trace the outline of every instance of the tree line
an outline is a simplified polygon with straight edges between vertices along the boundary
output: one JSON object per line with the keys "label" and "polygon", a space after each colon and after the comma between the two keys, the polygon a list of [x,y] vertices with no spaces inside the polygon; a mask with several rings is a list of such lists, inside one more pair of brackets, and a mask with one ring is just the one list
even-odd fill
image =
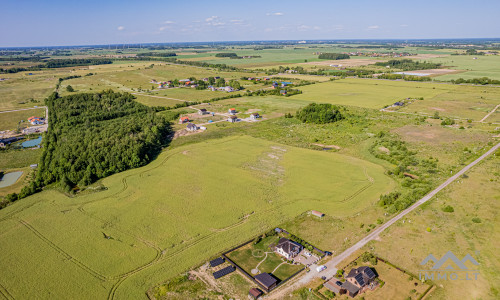
{"label": "tree line", "polygon": [[347,54],[339,53],[322,53],[317,57],[320,59],[338,60],[343,59],[348,59],[351,57]]}
{"label": "tree line", "polygon": [[408,59],[403,59],[399,60],[390,60],[386,62],[378,62],[374,64],[377,66],[384,66],[382,67],[388,66],[391,68],[395,68],[400,69],[404,71],[418,70],[429,69],[435,69],[441,67],[441,63],[435,63],[423,61],[424,62]]}
{"label": "tree line", "polygon": [[156,57],[171,57],[176,56],[178,55],[174,52],[159,53],[157,52],[146,52],[144,53],[138,53],[137,56],[140,57],[147,57],[151,56]]}
{"label": "tree line", "polygon": [[50,60],[42,64],[34,65],[36,66],[22,67],[8,68],[6,69],[0,68],[0,73],[14,73],[32,71],[37,71],[41,70],[45,68],[58,68],[62,67],[85,66],[90,65],[111,64],[112,60],[108,59],[96,58],[91,59],[58,59]]}

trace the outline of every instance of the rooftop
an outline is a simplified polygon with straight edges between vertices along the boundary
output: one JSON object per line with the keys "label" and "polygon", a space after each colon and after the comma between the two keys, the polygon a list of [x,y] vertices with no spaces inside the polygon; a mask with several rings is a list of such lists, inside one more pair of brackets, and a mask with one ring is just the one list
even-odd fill
{"label": "rooftop", "polygon": [[255,276],[255,279],[268,289],[270,287],[277,282],[277,280],[268,273],[262,273]]}

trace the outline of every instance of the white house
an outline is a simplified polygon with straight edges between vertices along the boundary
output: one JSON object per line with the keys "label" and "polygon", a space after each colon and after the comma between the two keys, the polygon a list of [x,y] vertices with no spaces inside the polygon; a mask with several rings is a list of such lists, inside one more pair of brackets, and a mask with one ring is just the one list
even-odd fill
{"label": "white house", "polygon": [[258,113],[252,113],[250,116],[250,120],[256,120],[261,117],[260,116]]}
{"label": "white house", "polygon": [[281,238],[275,248],[275,251],[280,255],[286,258],[287,259],[291,259],[299,254],[303,248],[303,246],[298,243],[297,243],[285,238]]}
{"label": "white house", "polygon": [[187,126],[187,130],[190,131],[194,131],[198,130],[198,127],[193,123],[188,123]]}

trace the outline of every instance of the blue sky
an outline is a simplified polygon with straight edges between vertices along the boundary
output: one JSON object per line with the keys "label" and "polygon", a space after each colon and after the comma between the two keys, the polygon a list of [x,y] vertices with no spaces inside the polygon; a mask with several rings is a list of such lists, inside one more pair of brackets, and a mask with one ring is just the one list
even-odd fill
{"label": "blue sky", "polygon": [[289,1],[220,1],[216,0],[202,1],[172,1],[82,0],[78,1],[46,0],[0,0],[2,15],[0,19],[0,47],[17,46],[81,45],[126,43],[216,41],[306,39],[360,39],[465,38],[500,38],[500,0],[455,1],[445,0],[417,0],[413,1],[373,0]]}

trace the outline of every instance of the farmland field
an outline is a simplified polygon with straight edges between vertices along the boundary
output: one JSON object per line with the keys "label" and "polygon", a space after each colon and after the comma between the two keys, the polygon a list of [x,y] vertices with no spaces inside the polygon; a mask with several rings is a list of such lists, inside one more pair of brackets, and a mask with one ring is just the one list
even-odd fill
{"label": "farmland field", "polygon": [[[493,56],[485,55],[487,56],[459,55],[454,55],[440,58],[432,58],[424,59],[428,61],[442,64],[450,69],[464,70],[464,73],[453,74],[449,74],[437,77],[438,80],[448,80],[461,78],[468,79],[484,77],[488,77],[492,79],[500,80],[500,60],[497,55]],[[472,58],[477,57],[477,60]]]}
{"label": "farmland field", "polygon": [[304,94],[291,96],[290,99],[296,99],[305,100],[313,102],[321,102],[334,104],[355,106],[379,109],[385,106],[406,98],[419,97],[429,98],[455,89],[455,87],[449,85],[396,81],[391,81],[364,79],[344,79],[335,81],[300,87]]}
{"label": "farmland field", "polygon": [[[24,110],[2,113],[0,113],[0,131],[7,130],[15,130],[19,124],[21,129],[29,126],[27,119],[32,116],[40,117],[45,118],[45,108],[39,108],[37,109]],[[22,124],[18,122],[23,121]]]}
{"label": "farmland field", "polygon": [[[137,298],[151,286],[209,258],[219,252],[241,242],[294,216],[321,204],[325,213],[336,215],[352,214],[372,205],[378,195],[390,189],[393,183],[384,173],[381,167],[361,160],[332,153],[320,152],[280,145],[249,137],[233,137],[185,146],[166,151],[146,167],[128,171],[106,178],[101,183],[109,189],[70,198],[52,189],[27,198],[0,211],[2,244],[1,267],[12,275],[0,281],[13,297],[32,297],[43,295],[70,295],[74,298],[84,294],[102,298],[108,295],[124,298]],[[57,287],[40,278],[40,269],[59,271]],[[19,235],[23,237],[22,242],[14,242]],[[19,243],[33,246],[19,248]],[[71,284],[77,278],[79,285]],[[42,261],[52,264],[45,267]]]}

